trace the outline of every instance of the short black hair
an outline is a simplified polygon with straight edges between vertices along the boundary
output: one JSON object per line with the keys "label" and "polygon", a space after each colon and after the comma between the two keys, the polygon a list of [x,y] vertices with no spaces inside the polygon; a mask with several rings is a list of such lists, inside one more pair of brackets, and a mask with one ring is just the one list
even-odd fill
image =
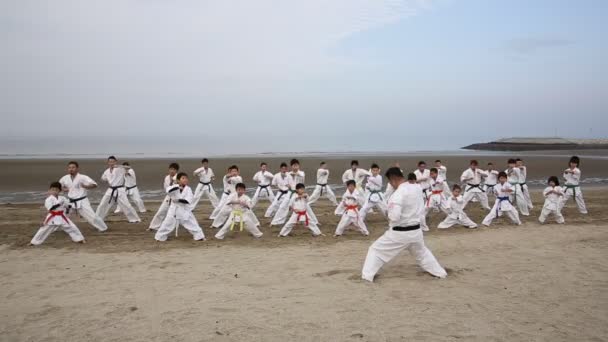
{"label": "short black hair", "polygon": [[130,163],[126,161],[121,164],[124,166],[130,166]]}
{"label": "short black hair", "polygon": [[559,186],[559,181],[558,177],[554,176],[550,176],[548,179],[547,183],[554,182],[556,186]]}
{"label": "short black hair", "polygon": [[580,158],[577,156],[572,156],[570,159],[569,163],[575,163],[577,166],[577,168],[580,164]]}
{"label": "short black hair", "polygon": [[55,188],[61,190],[62,190],[62,186],[60,182],[55,181],[50,184],[49,189]]}
{"label": "short black hair", "polygon": [[280,168],[288,167],[288,165],[284,162],[280,164]]}
{"label": "short black hair", "polygon": [[502,171],[500,173],[499,171],[498,177],[497,175],[498,179],[499,179],[503,177],[506,178],[508,178],[507,174],[505,173],[507,172]]}
{"label": "short black hair", "polygon": [[174,169],[178,171],[180,168],[179,164],[177,163],[171,163],[169,166],[170,169]]}
{"label": "short black hair", "polygon": [[203,158],[201,161],[201,163],[207,163],[210,161],[206,158]]}
{"label": "short black hair", "polygon": [[419,161],[418,164],[418,166],[425,165],[426,165],[426,162],[424,161]]}
{"label": "short black hair", "polygon": [[260,167],[263,166],[267,166],[268,164],[266,162],[262,162],[260,165]]}
{"label": "short black hair", "polygon": [[296,190],[303,189],[305,189],[305,184],[301,183],[298,183],[296,186]]}
{"label": "short black hair", "polygon": [[292,166],[296,164],[298,164],[299,166],[300,163],[298,159],[293,159],[290,161],[290,165]]}
{"label": "short black hair", "polygon": [[359,161],[357,160],[352,160],[351,163],[351,167],[355,165],[359,166],[357,165],[359,165]]}
{"label": "short black hair", "polygon": [[431,168],[430,171],[432,173],[438,173],[438,169],[436,168]]}
{"label": "short black hair", "polygon": [[240,189],[238,188],[246,189],[246,185],[243,183],[238,183],[237,185],[236,183],[235,189]]}
{"label": "short black hair", "polygon": [[187,173],[181,172],[176,175],[176,180],[178,180],[178,182],[181,178],[185,177],[188,178],[188,177]]}
{"label": "short black hair", "polygon": [[69,166],[69,165],[73,165],[77,167],[78,169],[79,167],[79,166],[78,162],[74,161],[70,161],[66,164]]}
{"label": "short black hair", "polygon": [[516,162],[516,160],[512,158],[508,159],[507,163],[510,164],[515,164]]}
{"label": "short black hair", "polygon": [[488,165],[495,165],[491,162],[488,162],[487,166]]}
{"label": "short black hair", "polygon": [[227,169],[230,170],[235,170],[239,171],[239,169],[237,165],[232,165]]}
{"label": "short black hair", "polygon": [[371,165],[371,169],[378,169],[380,168],[378,164],[374,163]]}
{"label": "short black hair", "polygon": [[397,167],[391,167],[385,172],[385,176],[389,179],[390,179],[394,177],[399,178],[403,178],[404,176],[401,170]]}
{"label": "short black hair", "polygon": [[320,164],[320,166],[322,166],[326,164],[325,160],[324,162],[323,160]]}
{"label": "short black hair", "polygon": [[472,161],[471,159],[469,165],[476,165],[476,166],[478,165],[478,161],[474,159]]}
{"label": "short black hair", "polygon": [[520,158],[516,158],[515,160],[516,162],[520,161],[524,161]]}
{"label": "short black hair", "polygon": [[351,185],[356,186],[356,182],[353,180],[348,180],[346,183],[346,185],[347,187]]}
{"label": "short black hair", "polygon": [[454,184],[452,187],[452,191],[457,190],[462,190],[461,186],[457,184]]}
{"label": "short black hair", "polygon": [[435,164],[436,163],[438,162],[441,163],[441,160],[437,159],[439,160],[435,160]]}
{"label": "short black hair", "polygon": [[416,181],[417,179],[417,177],[415,173],[408,173],[407,178],[408,181]]}
{"label": "short black hair", "polygon": [[109,156],[107,160],[115,160],[116,162],[117,158],[115,156],[111,155],[112,156]]}

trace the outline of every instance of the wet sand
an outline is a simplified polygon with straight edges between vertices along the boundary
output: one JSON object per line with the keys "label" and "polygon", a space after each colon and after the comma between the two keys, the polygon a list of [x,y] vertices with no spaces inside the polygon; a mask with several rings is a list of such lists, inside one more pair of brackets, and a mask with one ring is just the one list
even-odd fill
{"label": "wet sand", "polygon": [[[370,215],[370,238],[350,230],[340,239],[330,237],[338,221],[329,202],[322,200],[315,208],[327,236],[315,238],[299,226],[291,237],[277,238],[279,227],[270,228],[261,214],[267,205],[265,201],[255,210],[263,225],[264,236],[257,241],[245,233],[233,233],[224,241],[194,242],[186,231],[162,244],[154,242],[152,233],[144,231],[159,204],[147,203],[151,211],[143,216],[143,224],[128,224],[122,216],[109,216],[109,232],[97,233],[86,223],[78,223],[89,242],[85,245],[73,244],[64,233],[54,233],[44,245],[35,248],[26,246],[43,218],[44,212],[40,204],[0,205],[0,269],[3,304],[0,308],[0,334],[5,341],[77,341],[92,340],[115,341],[359,341],[603,341],[608,334],[608,230],[608,188],[584,190],[590,214],[581,217],[571,203],[565,210],[566,225],[538,225],[536,220],[540,211],[540,192],[532,191],[536,207],[522,226],[516,227],[501,220],[494,227],[471,230],[462,227],[439,231],[434,228],[443,216],[439,213],[430,220],[431,232],[426,234],[426,242],[450,274],[446,280],[435,279],[421,271],[406,252],[384,268],[373,285],[359,280],[360,269],[368,247],[385,230],[386,220],[379,214]],[[208,217],[210,210],[208,202],[195,212],[209,239],[213,234]],[[467,210],[474,221],[480,222],[484,214],[474,202]]]}

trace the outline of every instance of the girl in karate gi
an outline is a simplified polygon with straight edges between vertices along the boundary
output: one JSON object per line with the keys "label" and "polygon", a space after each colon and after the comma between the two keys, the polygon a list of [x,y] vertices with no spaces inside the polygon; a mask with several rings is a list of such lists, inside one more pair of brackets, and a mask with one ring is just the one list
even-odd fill
{"label": "girl in karate gi", "polygon": [[561,212],[560,204],[564,195],[563,189],[559,185],[559,179],[555,176],[551,176],[548,180],[548,187],[545,188],[543,192],[545,199],[544,205],[539,218],[539,223],[544,224],[547,218],[551,215],[555,217],[557,223],[563,224],[565,221],[563,216]]}
{"label": "girl in karate gi", "polygon": [[441,229],[446,229],[451,227],[455,225],[462,225],[468,228],[477,228],[477,224],[472,221],[463,210],[464,200],[461,194],[462,190],[458,184],[454,184],[452,188],[452,194],[449,198],[447,203],[448,207],[449,214],[443,221],[439,223],[438,228]]}
{"label": "girl in karate gi", "polygon": [[514,224],[521,225],[521,223],[517,209],[511,204],[509,197],[514,191],[513,185],[507,182],[508,175],[504,172],[500,172],[498,177],[499,183],[495,186],[493,190],[496,196],[496,201],[493,207],[483,221],[482,224],[489,227],[493,220],[498,217],[504,215],[508,217]]}

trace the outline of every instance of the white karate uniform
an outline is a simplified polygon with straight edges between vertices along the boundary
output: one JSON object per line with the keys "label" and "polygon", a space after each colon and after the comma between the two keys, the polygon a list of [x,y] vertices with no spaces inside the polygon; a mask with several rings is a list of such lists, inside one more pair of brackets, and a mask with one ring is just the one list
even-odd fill
{"label": "white karate uniform", "polygon": [[488,198],[486,193],[482,186],[483,178],[487,177],[487,173],[485,171],[478,169],[474,169],[469,168],[464,171],[460,178],[462,182],[467,184],[464,189],[464,193],[463,197],[464,201],[463,208],[465,208],[469,201],[471,201],[474,197],[478,200],[484,209],[489,210]]}
{"label": "white karate uniform", "polygon": [[441,229],[446,229],[451,227],[455,225],[462,225],[468,228],[476,228],[477,224],[472,221],[466,214],[463,210],[464,203],[464,199],[462,195],[457,197],[449,196],[448,202],[449,214],[443,221],[439,223],[438,228]]}
{"label": "white karate uniform", "polygon": [[273,200],[274,202],[275,195],[272,189],[272,180],[274,179],[274,175],[268,171],[259,171],[254,175],[253,179],[258,185],[252,200],[252,208],[256,206],[260,198],[261,199],[266,199],[272,204]]}
{"label": "white karate uniform", "polygon": [[529,210],[533,209],[533,206],[531,198],[529,191],[528,186],[526,183],[527,173],[527,167],[523,165],[520,169],[519,182],[523,196],[525,200]]}
{"label": "white karate uniform", "polygon": [[509,199],[509,192],[506,192],[506,190],[513,190],[514,186],[507,182],[503,184],[498,183],[494,188],[494,190],[496,197],[496,201],[493,207],[483,221],[482,224],[486,226],[490,226],[494,218],[505,215],[515,224],[520,225],[521,223],[517,209],[512,205]]}
{"label": "white karate uniform", "polygon": [[420,219],[424,212],[423,195],[418,185],[405,182],[398,187],[390,198],[388,207],[389,229],[377,240],[370,246],[362,270],[362,279],[373,282],[375,275],[383,266],[397,256],[402,250],[407,249],[416,259],[419,266],[436,277],[445,278],[448,274],[437,261],[432,253],[425,245],[421,229],[406,231],[394,231],[393,227],[414,227],[420,224]]}
{"label": "white karate uniform", "polygon": [[[145,213],[146,209],[137,186],[136,175],[133,169],[129,168],[125,173],[125,189],[127,196],[127,198],[135,204],[135,206],[140,213]],[[120,213],[120,207],[117,206],[115,213]]]}
{"label": "white karate uniform", "polygon": [[373,175],[368,177],[365,194],[364,203],[359,214],[361,220],[365,222],[366,217],[370,210],[376,207],[381,211],[384,216],[387,212],[387,206],[386,201],[382,192],[383,183],[383,179],[381,175],[373,176]]}
{"label": "white karate uniform", "polygon": [[109,186],[101,200],[97,209],[96,213],[101,219],[105,219],[108,212],[115,203],[126,216],[129,222],[133,223],[141,221],[137,213],[128,200],[125,188],[125,175],[126,169],[120,165],[115,167],[106,169],[102,176],[101,180],[107,182]]}
{"label": "white karate uniform", "polygon": [[336,215],[341,215],[341,219],[339,222],[334,235],[341,236],[346,228],[352,225],[360,231],[365,236],[369,235],[366,225],[359,211],[359,207],[364,200],[362,193],[356,189],[352,193],[347,189],[343,196],[339,205],[335,212]]}
{"label": "white karate uniform", "polygon": [[325,195],[326,198],[335,205],[337,206],[338,204],[336,197],[331,187],[328,183],[329,174],[329,170],[320,168],[317,172],[317,183],[315,188],[308,202],[310,204],[312,204],[318,200],[321,196]]}
{"label": "white karate uniform", "polygon": [[448,198],[450,191],[449,187],[444,179],[439,176],[435,179],[430,178],[430,186],[426,203],[425,207],[426,215],[430,210],[438,211],[440,210],[447,214],[449,214]]}
{"label": "white karate uniform", "polygon": [[311,231],[314,236],[318,236],[322,233],[318,227],[318,221],[310,206],[309,201],[307,197],[301,197],[296,194],[289,200],[289,207],[293,211],[289,219],[278,234],[281,236],[287,236],[291,232],[295,225],[300,222]]}
{"label": "white karate uniform", "polygon": [[[172,200],[166,216],[155,235],[155,239],[158,241],[166,241],[169,235],[174,230],[176,230],[176,236],[180,224],[182,226],[192,234],[194,240],[204,240],[205,236],[202,230],[192,212],[192,204],[194,196],[190,187],[186,185],[183,189],[178,185],[176,184],[166,188],[167,194]],[[179,202],[180,199],[188,202],[184,203]]]}
{"label": "white karate uniform", "polygon": [[[247,195],[238,196],[238,193],[233,192],[229,197],[226,207],[231,207],[231,212],[229,218],[215,236],[216,239],[224,239],[231,229],[241,229],[241,226],[257,238],[261,237],[263,234],[258,228],[258,221],[251,209],[252,201]],[[229,204],[238,200],[240,204]]]}
{"label": "white karate uniform", "polygon": [[422,190],[423,194],[423,198],[425,202],[428,198],[428,193],[430,189],[430,170],[425,168],[422,172],[418,169],[417,169],[413,172],[416,176],[416,180],[417,182],[420,186]]}
{"label": "white karate uniform", "polygon": [[[564,194],[563,190],[560,186],[552,187],[550,186],[544,189],[543,193],[545,200],[539,219],[540,223],[545,223],[545,222],[549,215],[554,215],[556,219],[557,223],[561,224],[565,222],[563,215],[562,216],[560,205]],[[553,190],[560,194],[548,193]]]}
{"label": "white karate uniform", "polygon": [[205,197],[209,198],[210,202],[215,209],[219,205],[219,200],[211,183],[215,176],[213,170],[210,168],[200,167],[194,171],[194,175],[199,178],[199,182],[195,190],[194,197],[193,208],[196,208],[200,200]]}
{"label": "white karate uniform", "polygon": [[438,171],[438,176],[442,178],[447,184],[447,167],[443,165],[439,167],[437,167]]}
{"label": "white karate uniform", "polygon": [[231,176],[225,175],[223,178],[224,191],[222,195],[219,203],[212,213],[210,217],[213,221],[212,226],[214,228],[219,228],[223,225],[230,215],[231,209],[230,207],[226,207],[226,204],[230,195],[237,190],[235,190],[236,185],[243,182],[242,176]]}
{"label": "white karate uniform", "polygon": [[369,171],[364,169],[358,168],[353,171],[352,168],[345,171],[342,176],[342,182],[345,183],[349,180],[354,180],[356,183],[356,187],[361,191],[363,191],[363,183],[367,177],[372,175],[373,174]]}
{"label": "white karate uniform", "polygon": [[[151,222],[148,229],[151,230],[155,230],[159,229],[167,214],[169,207],[171,203],[171,199],[169,195],[166,195]],[[170,175],[166,175],[163,181],[163,189],[166,189],[176,183],[176,175],[172,177]]]}
{"label": "white karate uniform", "polygon": [[84,237],[78,228],[67,216],[65,212],[70,206],[69,200],[62,196],[55,197],[51,195],[45,201],[45,208],[49,211],[44,220],[42,227],[40,227],[30,243],[33,245],[41,245],[50,235],[50,234],[58,230],[62,230],[69,235],[74,242],[79,242],[84,240]]}
{"label": "white karate uniform", "polygon": [[108,229],[103,219],[97,216],[91,205],[87,196],[88,190],[82,186],[94,185],[98,184],[89,177],[78,173],[73,177],[69,174],[62,177],[59,182],[68,190],[67,195],[72,209],[71,213],[74,212],[78,214],[99,231],[105,231]]}
{"label": "white karate uniform", "polygon": [[265,217],[268,218],[273,217],[275,213],[279,208],[284,201],[290,201],[290,185],[293,181],[289,173],[284,173],[280,172],[275,174],[271,184],[278,189],[274,199],[271,205],[267,209],[265,213]]}
{"label": "white karate uniform", "polygon": [[499,171],[495,170],[489,170],[485,171],[486,176],[487,175],[484,180],[484,188],[488,197],[495,194],[493,190],[494,186],[498,183],[498,177]]}
{"label": "white karate uniform", "polygon": [[525,216],[529,216],[529,208],[520,183],[521,175],[521,170],[518,168],[506,169],[505,171],[508,177],[507,181],[512,185],[514,191],[510,195],[510,200],[519,210],[521,214]]}
{"label": "white karate uniform", "polygon": [[568,169],[564,170],[573,172],[569,173],[564,172],[563,177],[565,180],[565,186],[564,184],[565,191],[560,206],[560,211],[564,207],[568,200],[572,197],[575,199],[579,212],[583,214],[587,214],[588,212],[583,198],[583,194],[581,189],[579,185],[581,177],[581,173],[580,169],[576,168],[574,170]]}
{"label": "white karate uniform", "polygon": [[280,204],[271,222],[271,225],[282,225],[286,222],[289,212],[290,205],[290,201],[292,197],[296,196],[296,185],[300,183],[305,184],[305,174],[303,171],[299,171],[296,173],[290,172],[289,175],[290,177],[288,178],[289,186],[288,200],[283,200]]}

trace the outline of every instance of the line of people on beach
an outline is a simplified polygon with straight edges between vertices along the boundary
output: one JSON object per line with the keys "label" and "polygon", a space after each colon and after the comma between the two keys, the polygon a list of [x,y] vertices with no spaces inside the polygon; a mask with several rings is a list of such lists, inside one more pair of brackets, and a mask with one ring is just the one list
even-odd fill
{"label": "line of people on beach", "polygon": [[[166,195],[148,227],[155,235],[156,241],[166,241],[172,232],[177,234],[179,227],[183,227],[197,240],[205,240],[205,235],[192,211],[206,198],[214,209],[210,216],[213,228],[218,230],[214,237],[220,241],[234,230],[246,230],[255,238],[262,237],[261,225],[253,210],[263,199],[269,203],[264,215],[271,220],[271,226],[283,226],[278,236],[285,237],[298,225],[308,228],[314,236],[322,235],[319,222],[313,210],[314,205],[322,196],[336,206],[335,214],[341,217],[334,233],[335,238],[340,236],[351,227],[367,237],[369,233],[366,222],[369,213],[378,210],[383,216],[388,216],[389,200],[395,190],[389,181],[385,186],[379,165],[373,163],[369,169],[359,168],[359,161],[353,160],[341,178],[347,189],[339,202],[328,180],[330,173],[326,163],[321,163],[316,176],[316,186],[309,196],[305,186],[305,174],[300,168],[300,162],[296,159],[281,164],[277,174],[270,173],[267,163],[261,163],[259,171],[252,178],[257,185],[252,199],[246,194],[247,188],[236,165],[230,166],[222,178],[223,190],[219,199],[213,186],[215,175],[207,159],[203,159],[200,166],[193,174],[199,182],[193,192],[188,174],[180,172],[178,163],[170,163],[163,185]],[[420,188],[423,205],[420,214],[420,230],[428,231],[427,216],[442,212],[445,216],[437,228],[446,229],[456,225],[477,229],[477,224],[467,216],[465,209],[470,202],[478,202],[488,213],[482,221],[483,225],[490,226],[494,220],[504,216],[517,225],[521,224],[520,215],[528,216],[533,206],[526,180],[528,170],[521,159],[509,159],[505,171],[498,171],[493,163],[488,163],[486,170],[482,170],[476,160],[471,160],[470,165],[460,176],[461,184],[447,185],[447,169],[440,160],[435,161],[435,166],[429,169],[424,161],[418,163],[416,170],[404,176],[408,183]],[[87,196],[87,191],[99,186],[93,179],[80,173],[78,162],[68,162],[68,174],[50,186],[49,195],[45,202],[48,212],[43,224],[30,243],[38,246],[55,230],[64,230],[74,241],[84,242],[84,236],[68,216],[77,214],[101,232],[109,229],[104,221],[111,208],[116,206],[116,212],[124,214],[130,223],[142,222],[137,212],[144,213],[146,209],[137,186],[135,173],[128,163],[119,164],[115,156],[107,158],[108,167],[100,179],[109,185],[95,212]],[[543,224],[552,216],[557,223],[565,223],[561,210],[570,198],[574,198],[580,213],[587,213],[580,185],[580,159],[574,155],[562,175],[565,183],[562,187],[557,176],[549,177],[543,193],[545,200],[539,219]],[[496,198],[493,207],[489,207],[489,196]],[[60,195],[61,191],[67,193],[67,198]],[[402,171],[398,165],[392,165]]]}

